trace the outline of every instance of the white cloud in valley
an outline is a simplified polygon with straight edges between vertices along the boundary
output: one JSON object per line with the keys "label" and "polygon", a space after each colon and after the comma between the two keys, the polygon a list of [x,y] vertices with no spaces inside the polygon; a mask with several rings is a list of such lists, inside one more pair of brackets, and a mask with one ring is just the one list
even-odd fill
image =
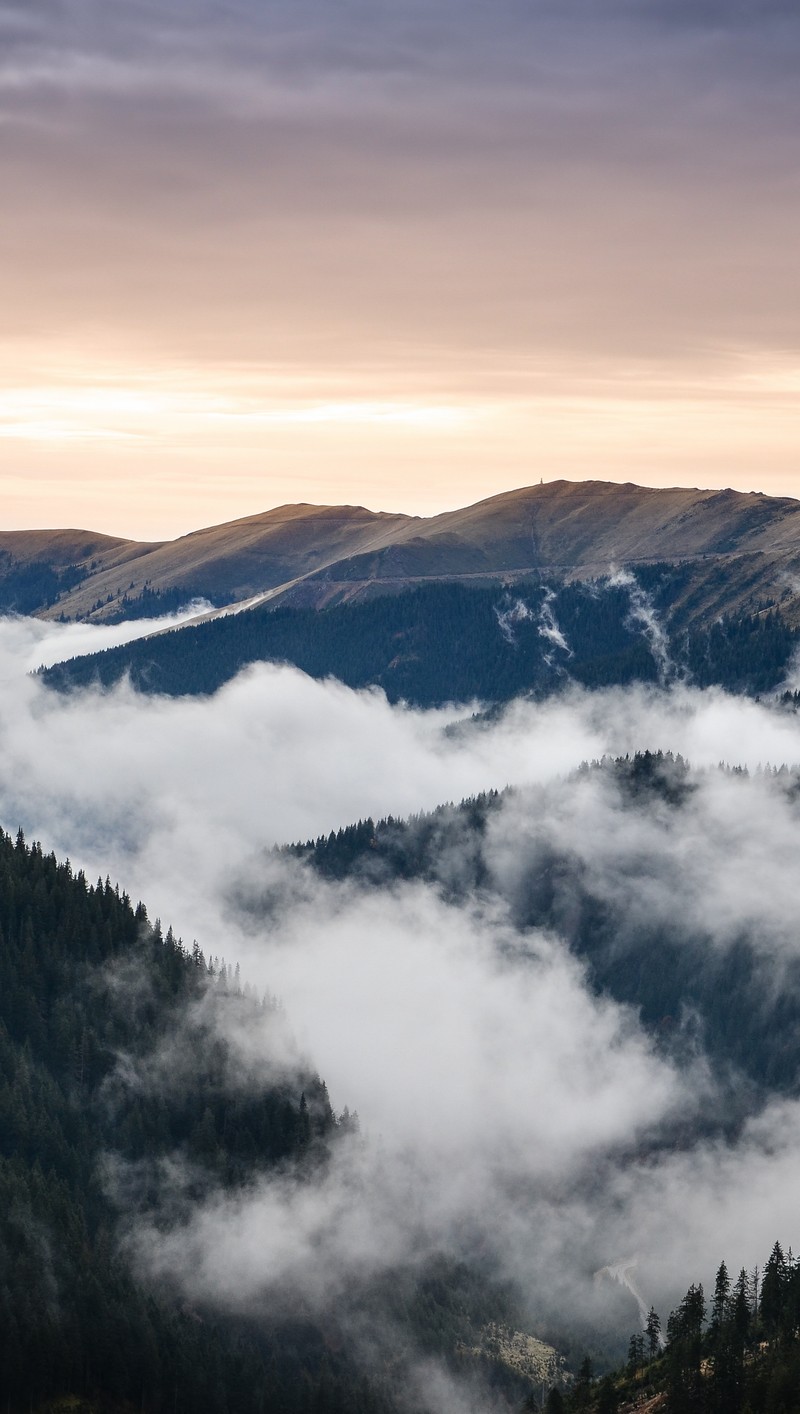
{"label": "white cloud in valley", "polygon": [[[708,1280],[723,1255],[734,1268],[763,1260],[775,1237],[793,1241],[794,1176],[800,1155],[800,1107],[792,1100],[774,1100],[725,1140],[714,1132],[716,1087],[700,1049],[683,1068],[653,1045],[634,1012],[596,994],[559,933],[521,929],[514,910],[521,881],[534,874],[547,848],[571,855],[595,897],[615,902],[635,929],[637,913],[724,952],[746,931],[770,971],[797,957],[799,809],[782,779],[758,773],[758,764],[800,761],[800,725],[793,714],[714,691],[627,689],[513,704],[497,721],[472,722],[462,708],[427,713],[388,705],[382,694],[313,681],[293,668],[258,665],[206,699],[144,698],[122,687],[57,696],[27,671],[45,651],[61,658],[86,647],[98,630],[9,620],[0,623],[0,818],[97,877],[106,874],[204,950],[241,963],[244,976],[283,999],[289,1024],[237,1038],[244,1082],[298,1054],[308,1055],[328,1084],[334,1105],[360,1111],[364,1138],[342,1144],[322,1181],[297,1188],[284,1177],[266,1178],[236,1198],[212,1195],[184,1226],[157,1237],[138,1224],[129,1236],[141,1260],[183,1284],[188,1294],[243,1306],[292,1296],[322,1307],[345,1286],[441,1250],[455,1254],[476,1236],[535,1302],[543,1293],[590,1313],[622,1297],[589,1281],[598,1266],[636,1253],[647,1299],[671,1302],[694,1276]],[[448,897],[432,882],[372,888],[320,880],[270,846],[320,834],[365,816],[405,815],[509,783],[518,787],[493,814],[482,847],[487,879]],[[692,763],[691,790],[677,813],[655,798],[626,810],[608,773],[568,780],[581,761],[650,748],[680,752]],[[664,1130],[712,1136],[659,1148]],[[750,767],[750,777],[718,774],[719,760]]]}

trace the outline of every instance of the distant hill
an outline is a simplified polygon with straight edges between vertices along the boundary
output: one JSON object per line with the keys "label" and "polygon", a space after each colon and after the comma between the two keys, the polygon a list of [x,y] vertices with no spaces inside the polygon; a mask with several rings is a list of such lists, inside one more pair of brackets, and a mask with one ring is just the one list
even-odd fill
{"label": "distant hill", "polygon": [[[800,960],[793,957],[783,966],[779,989],[762,959],[763,936],[753,923],[743,923],[734,946],[711,946],[708,934],[700,925],[688,926],[679,908],[666,923],[663,913],[630,912],[630,895],[613,895],[588,863],[577,840],[556,842],[541,825],[555,808],[550,786],[530,786],[486,794],[407,819],[364,820],[282,850],[327,879],[348,879],[366,891],[395,886],[397,881],[424,880],[456,903],[477,893],[497,900],[520,930],[539,929],[563,937],[587,970],[588,981],[597,994],[631,1006],[661,1045],[672,1049],[677,1037],[680,1064],[693,1054],[684,1047],[693,1027],[721,1085],[730,1076],[733,1111],[770,1091],[800,1096]],[[624,862],[629,886],[645,895],[665,857],[656,839],[666,844],[670,832],[688,828],[693,801],[703,781],[679,755],[648,751],[584,765],[554,788],[561,805],[600,785],[638,840],[637,819],[648,818],[656,831]],[[505,809],[516,822],[538,821],[539,833],[528,837],[525,871],[505,871],[490,824]],[[772,776],[775,802],[792,798],[800,783],[798,772],[784,768]],[[748,773],[719,766],[715,778],[741,780],[743,803],[748,799]]]}
{"label": "distant hill", "polygon": [[492,574],[540,569],[602,574],[610,565],[684,559],[706,555],[800,552],[800,501],[732,491],[704,491],[681,488],[657,489],[595,481],[577,482],[557,481],[504,493],[468,507],[405,526],[394,535],[390,544],[335,567],[341,579],[411,577],[450,574]]}
{"label": "distant hill", "polygon": [[[238,602],[311,574],[340,559],[371,550],[409,523],[410,517],[369,512],[363,508],[295,505],[198,531],[170,542],[146,543],[118,540],[81,531],[8,532],[0,534],[0,609],[38,613],[45,617],[99,620],[157,614],[199,596],[220,604]],[[42,582],[39,603],[29,603],[31,583]]]}
{"label": "distant hill", "polygon": [[521,694],[550,695],[574,681],[590,688],[641,681],[666,683],[683,677],[701,687],[716,684],[738,693],[766,693],[782,684],[798,635],[774,609],[699,626],[690,623],[676,601],[686,594],[685,576],[680,567],[656,565],[589,584],[520,580],[512,587],[471,582],[426,581],[404,592],[319,608],[266,605],[200,622],[56,665],[42,674],[48,685],[64,690],[98,683],[108,688],[127,674],[138,691],[176,696],[211,694],[250,664],[262,661],[291,663],[316,678],[334,677],[351,687],[381,686],[391,702],[402,700],[423,707],[472,702],[501,703]]}
{"label": "distant hill", "polygon": [[800,501],[751,493],[680,488],[657,489],[595,481],[555,481],[500,494],[463,509],[428,518],[370,512],[362,507],[287,506],[155,544],[118,540],[78,530],[0,533],[0,609],[58,617],[98,620],[156,614],[200,595],[221,606],[257,600],[315,607],[396,592],[435,580],[507,584],[533,573],[570,579],[590,579],[616,566],[637,566],[663,562],[692,566],[682,602],[698,621],[710,622],[721,614],[753,613],[777,602],[788,622],[800,626]]}

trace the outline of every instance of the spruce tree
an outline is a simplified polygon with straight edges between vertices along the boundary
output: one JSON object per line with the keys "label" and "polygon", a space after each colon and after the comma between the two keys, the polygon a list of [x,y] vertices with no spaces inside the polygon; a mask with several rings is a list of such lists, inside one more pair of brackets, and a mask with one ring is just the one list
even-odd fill
{"label": "spruce tree", "polygon": [[651,1361],[658,1356],[661,1346],[661,1324],[660,1319],[655,1309],[651,1306],[647,1319],[645,1330],[647,1341],[648,1354]]}

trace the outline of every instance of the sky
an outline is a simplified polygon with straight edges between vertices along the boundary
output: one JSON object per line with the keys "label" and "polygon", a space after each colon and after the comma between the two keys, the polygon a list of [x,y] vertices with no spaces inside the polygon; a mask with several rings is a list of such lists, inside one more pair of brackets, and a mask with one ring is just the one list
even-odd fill
{"label": "sky", "polygon": [[139,538],[162,538],[287,502],[353,503],[426,515],[541,479],[597,477],[653,485],[727,486],[796,496],[800,490],[800,289],[795,272],[800,233],[800,13],[788,0],[393,0],[173,0],[169,7],[146,0],[31,0],[0,4],[0,523],[5,528],[76,525]]}

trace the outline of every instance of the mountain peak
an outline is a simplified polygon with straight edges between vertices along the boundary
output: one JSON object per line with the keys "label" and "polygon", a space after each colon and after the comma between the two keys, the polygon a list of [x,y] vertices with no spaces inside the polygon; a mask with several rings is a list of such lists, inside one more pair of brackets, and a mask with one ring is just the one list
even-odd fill
{"label": "mountain peak", "polygon": [[800,500],[725,489],[658,488],[596,480],[574,481],[559,479],[511,489],[463,507],[427,517],[372,511],[362,506],[291,503],[192,532],[168,542],[145,544],[79,531],[8,532],[0,538],[0,552],[6,551],[5,576],[0,569],[0,592],[7,607],[14,608],[13,583],[31,564],[51,566],[56,587],[35,610],[45,615],[95,619],[158,611],[199,595],[222,605],[291,596],[318,605],[375,592],[392,592],[433,579],[487,580],[540,572],[587,578],[619,565],[757,556],[756,578],[766,594],[800,570]]}

